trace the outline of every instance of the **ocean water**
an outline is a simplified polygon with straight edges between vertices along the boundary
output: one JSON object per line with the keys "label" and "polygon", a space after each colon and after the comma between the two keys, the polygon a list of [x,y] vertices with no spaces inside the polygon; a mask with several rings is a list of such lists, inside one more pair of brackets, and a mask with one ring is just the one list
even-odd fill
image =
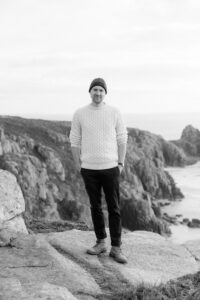
{"label": "ocean water", "polygon": [[[188,218],[190,219],[195,218],[200,219],[200,162],[196,163],[196,164],[182,168],[165,168],[171,174],[175,181],[177,185],[183,193],[185,197],[180,201],[173,202],[170,205],[163,208],[163,211],[171,215],[181,214],[183,216],[179,219]],[[189,226],[183,225],[173,225],[170,227],[172,231],[172,236],[169,238],[175,242],[180,243],[184,242],[188,240],[200,239],[200,229],[192,228],[187,227]]]}
{"label": "ocean water", "polygon": [[131,127],[149,131],[152,133],[160,135],[167,140],[175,140],[180,139],[183,130],[187,125],[191,125],[196,128],[200,129],[200,111],[195,113],[170,113],[172,114],[166,113],[162,113],[140,114],[124,114],[124,119],[128,127]]}

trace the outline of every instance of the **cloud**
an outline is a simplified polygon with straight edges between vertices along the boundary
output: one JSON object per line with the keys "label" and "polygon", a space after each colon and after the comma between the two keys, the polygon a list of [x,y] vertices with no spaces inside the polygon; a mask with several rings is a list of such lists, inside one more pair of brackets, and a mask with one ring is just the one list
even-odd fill
{"label": "cloud", "polygon": [[[103,76],[109,83],[109,95],[114,98],[113,103],[121,105],[121,95],[126,95],[125,106],[134,110],[149,109],[145,103],[152,103],[151,108],[158,109],[154,102],[163,97],[168,105],[162,105],[162,109],[178,110],[180,105],[175,106],[174,102],[182,96],[185,100],[180,109],[191,109],[186,100],[192,97],[196,99],[199,95],[198,86],[200,71],[200,43],[199,38],[200,34],[199,13],[200,4],[196,1],[144,0],[139,1],[133,0],[112,0],[108,1],[78,0],[59,1],[47,0],[21,0],[17,1],[9,0],[0,2],[0,99],[9,110],[14,97],[28,99],[30,110],[39,110],[41,100],[53,102],[47,109],[55,109],[54,101],[62,100],[56,110],[62,111],[65,106],[65,99],[73,99],[73,103],[68,100],[68,109],[74,110],[75,106],[81,105],[83,99],[87,101],[87,87],[92,77]],[[132,109],[128,103],[132,97],[137,100]],[[20,111],[27,110],[29,106],[22,106]],[[20,100],[15,108],[20,108]],[[195,101],[194,107],[198,108]]]}

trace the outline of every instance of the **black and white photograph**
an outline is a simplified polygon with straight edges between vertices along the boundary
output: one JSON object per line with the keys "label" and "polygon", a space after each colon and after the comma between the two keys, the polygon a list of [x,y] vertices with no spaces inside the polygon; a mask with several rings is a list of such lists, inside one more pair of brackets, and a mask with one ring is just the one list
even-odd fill
{"label": "black and white photograph", "polygon": [[0,0],[0,300],[200,300],[200,2],[195,0]]}

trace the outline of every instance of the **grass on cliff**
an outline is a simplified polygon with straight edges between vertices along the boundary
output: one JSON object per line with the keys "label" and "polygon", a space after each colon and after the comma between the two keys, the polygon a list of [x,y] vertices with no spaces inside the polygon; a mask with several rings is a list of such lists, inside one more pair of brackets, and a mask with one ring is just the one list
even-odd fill
{"label": "grass on cliff", "polygon": [[27,228],[30,234],[31,233],[43,233],[56,232],[60,232],[69,230],[76,229],[84,231],[88,231],[90,230],[86,224],[82,222],[78,222],[68,221],[67,220],[63,221],[48,221],[43,219],[30,217],[31,216],[26,216],[26,214],[23,214],[23,217]]}
{"label": "grass on cliff", "polygon": [[141,285],[136,288],[132,288],[126,291],[126,290],[116,293],[112,295],[105,295],[99,296],[98,300],[200,300],[200,272],[195,273],[197,274],[186,275],[176,280],[170,280],[167,284],[163,284],[158,286],[149,287],[144,285]]}

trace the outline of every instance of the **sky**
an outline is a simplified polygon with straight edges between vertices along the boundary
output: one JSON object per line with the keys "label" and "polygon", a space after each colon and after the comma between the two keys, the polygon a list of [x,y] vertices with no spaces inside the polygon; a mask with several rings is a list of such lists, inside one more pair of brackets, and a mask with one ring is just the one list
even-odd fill
{"label": "sky", "polygon": [[200,5],[200,0],[66,0],[0,0],[0,97],[1,115],[13,115],[44,114],[48,115],[71,114],[78,108],[90,102],[88,90],[91,80],[97,77],[102,77],[107,81],[108,91],[106,102],[117,107],[124,113],[175,113],[200,112]]}

